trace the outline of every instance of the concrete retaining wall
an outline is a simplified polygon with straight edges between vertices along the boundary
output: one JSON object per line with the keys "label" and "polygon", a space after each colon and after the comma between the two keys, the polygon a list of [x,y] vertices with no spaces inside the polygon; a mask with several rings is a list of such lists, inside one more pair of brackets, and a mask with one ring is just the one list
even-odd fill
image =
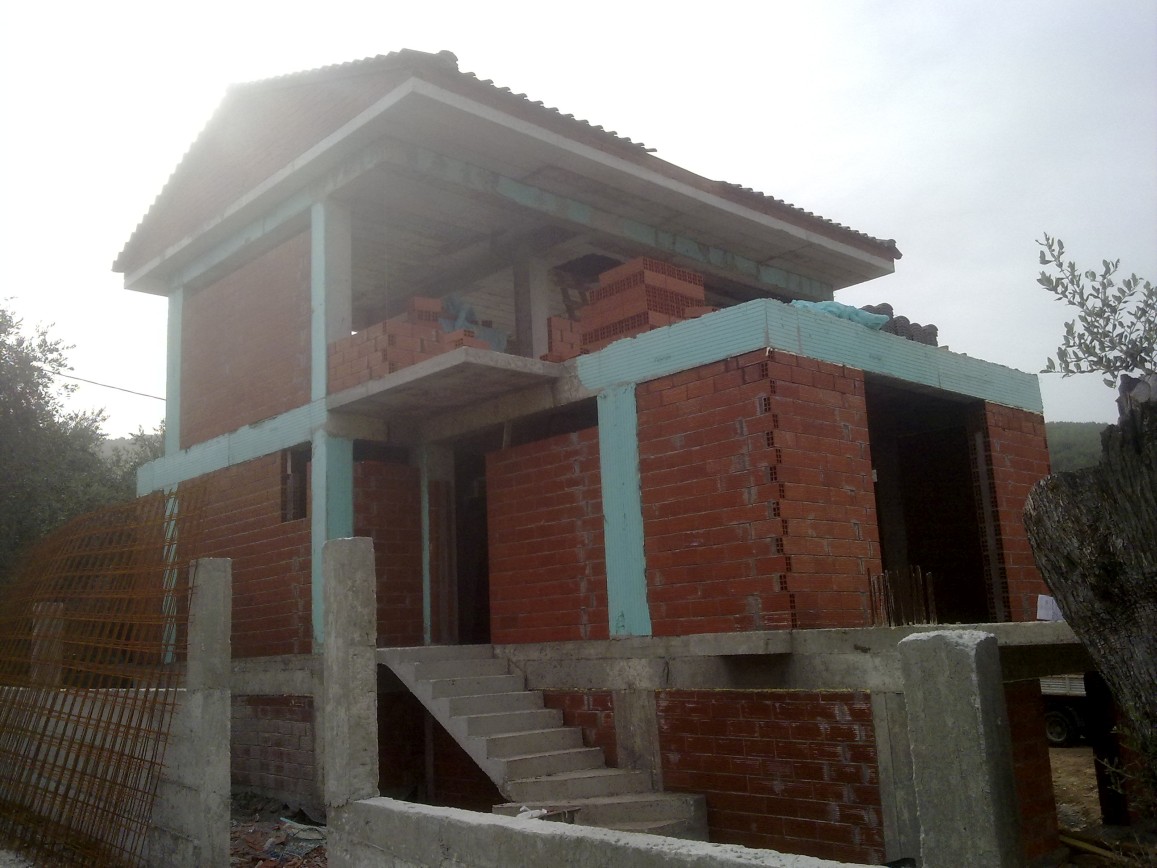
{"label": "concrete retaining wall", "polygon": [[730,845],[713,844],[535,820],[522,820],[454,809],[425,806],[378,797],[347,805],[330,816],[328,857],[331,868],[350,868],[388,865],[399,868],[441,865],[457,868],[506,868],[513,865],[547,865],[559,868],[600,868],[610,865],[638,868],[742,868],[757,866],[764,868],[847,868],[851,864]]}

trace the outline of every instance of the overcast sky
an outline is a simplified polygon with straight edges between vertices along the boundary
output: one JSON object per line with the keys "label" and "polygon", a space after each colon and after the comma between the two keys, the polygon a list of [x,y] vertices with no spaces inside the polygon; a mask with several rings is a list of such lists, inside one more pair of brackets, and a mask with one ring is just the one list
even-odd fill
{"label": "overcast sky", "polygon": [[[1055,349],[1069,311],[1038,287],[1037,241],[1045,230],[1064,239],[1072,257],[1091,266],[1119,256],[1122,268],[1157,280],[1157,3],[1153,2],[775,2],[687,4],[630,2],[535,3],[259,2],[107,2],[9,3],[0,14],[0,85],[3,89],[2,231],[5,278],[0,294],[28,324],[45,323],[70,345],[75,375],[151,395],[164,396],[164,300],[124,290],[109,266],[230,84],[407,48],[455,51],[461,68],[654,147],[660,157],[711,178],[741,183],[880,238],[895,238],[903,255],[892,275],[837,294],[855,305],[887,301],[913,321],[938,324],[941,342],[956,351],[1034,372]],[[1096,378],[1041,377],[1049,420],[1112,421],[1114,394]],[[163,417],[163,402],[83,385],[74,403],[107,409],[111,436],[153,425]]]}

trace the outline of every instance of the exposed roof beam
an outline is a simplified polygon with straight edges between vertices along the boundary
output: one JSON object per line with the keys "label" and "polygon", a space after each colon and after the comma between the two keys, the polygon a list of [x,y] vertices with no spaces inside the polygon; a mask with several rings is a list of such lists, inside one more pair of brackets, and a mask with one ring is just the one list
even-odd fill
{"label": "exposed roof beam", "polygon": [[702,242],[685,235],[669,232],[634,219],[623,217],[576,200],[418,146],[395,142],[382,153],[386,162],[424,178],[478,195],[495,196],[534,211],[556,222],[629,243],[663,257],[677,257],[693,267],[800,297],[811,299],[832,299],[831,285],[776,267],[762,264],[729,250]]}

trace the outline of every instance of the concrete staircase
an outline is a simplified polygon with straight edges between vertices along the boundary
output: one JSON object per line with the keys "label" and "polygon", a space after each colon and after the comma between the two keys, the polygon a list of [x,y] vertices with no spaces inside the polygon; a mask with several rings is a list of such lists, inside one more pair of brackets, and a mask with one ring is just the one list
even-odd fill
{"label": "concrete staircase", "polygon": [[512,672],[508,661],[496,657],[491,645],[479,646],[436,646],[378,649],[378,663],[387,667],[464,749],[510,802],[493,808],[496,813],[515,815],[522,806],[566,811],[577,824],[706,840],[705,802],[703,796],[654,792],[647,771],[607,768],[601,749],[584,747],[580,729],[563,725],[561,711],[545,708],[541,691],[527,691],[523,675]]}

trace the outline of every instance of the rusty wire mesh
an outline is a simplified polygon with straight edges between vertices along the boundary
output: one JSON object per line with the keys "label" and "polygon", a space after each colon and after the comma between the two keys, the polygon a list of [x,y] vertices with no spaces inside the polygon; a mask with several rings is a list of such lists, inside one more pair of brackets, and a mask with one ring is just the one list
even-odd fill
{"label": "rusty wire mesh", "polygon": [[171,494],[158,493],[74,519],[29,550],[15,575],[0,587],[0,843],[26,853],[40,864],[140,866],[163,760],[186,640],[190,581],[188,565],[200,546],[203,487],[185,485]]}

